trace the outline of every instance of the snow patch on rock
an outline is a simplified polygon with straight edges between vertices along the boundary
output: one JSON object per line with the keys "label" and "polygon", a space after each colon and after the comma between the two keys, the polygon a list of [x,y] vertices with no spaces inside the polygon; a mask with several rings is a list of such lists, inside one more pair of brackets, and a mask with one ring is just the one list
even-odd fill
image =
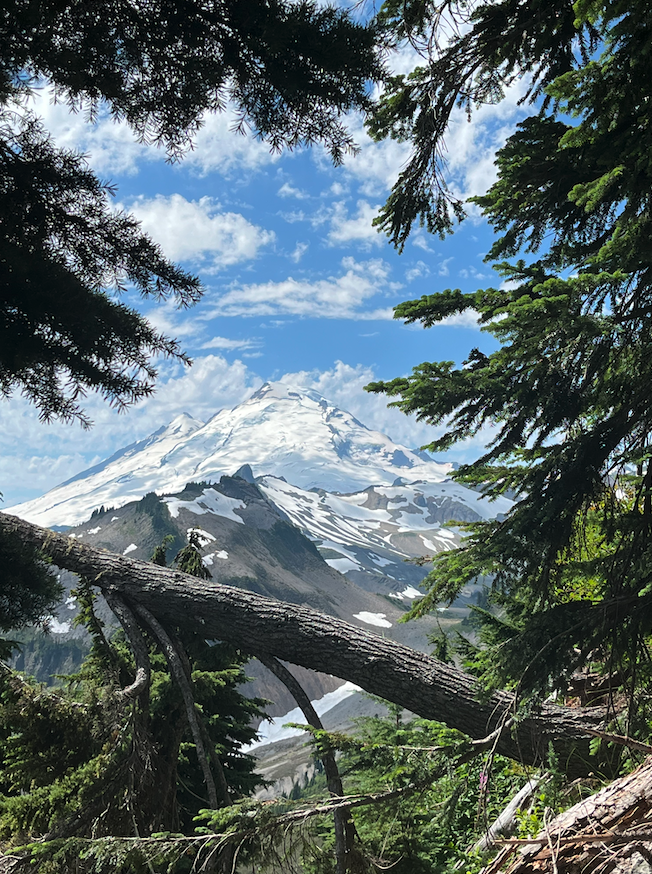
{"label": "snow patch on rock", "polygon": [[378,627],[388,628],[392,628],[392,623],[387,620],[385,613],[373,613],[364,611],[357,614],[353,614],[353,617],[364,623]]}
{"label": "snow patch on rock", "polygon": [[237,509],[245,509],[246,505],[240,500],[228,497],[211,488],[204,490],[201,496],[191,501],[184,501],[177,498],[169,497],[163,498],[173,518],[178,518],[179,512],[182,508],[197,515],[203,515],[210,512],[241,524],[245,524],[242,517],[233,512]]}
{"label": "snow patch on rock", "polygon": [[[306,720],[301,710],[297,707],[282,716],[271,719],[262,723],[258,730],[258,740],[241,749],[246,753],[260,746],[303,734],[301,730],[287,726],[287,723],[294,723],[305,724]],[[337,689],[326,694],[321,698],[311,702],[318,716],[322,716],[342,701],[356,692],[361,691],[360,687],[351,682],[346,682]]]}

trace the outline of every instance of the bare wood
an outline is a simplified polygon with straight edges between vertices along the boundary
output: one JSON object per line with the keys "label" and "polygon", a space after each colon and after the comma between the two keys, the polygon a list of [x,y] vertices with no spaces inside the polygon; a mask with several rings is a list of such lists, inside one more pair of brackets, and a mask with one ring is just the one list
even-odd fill
{"label": "bare wood", "polygon": [[611,743],[624,746],[633,749],[650,754],[652,753],[652,745],[650,745],[622,735],[608,733],[594,729],[586,729],[589,734]]}
{"label": "bare wood", "polygon": [[[546,828],[536,838],[496,841],[506,848],[498,859],[484,870],[484,874],[492,874],[502,869],[508,874],[542,874],[556,869],[560,874],[570,874],[577,871],[580,857],[582,870],[617,871],[633,851],[640,849],[648,859],[652,854],[652,756],[635,771],[614,781],[593,795],[575,805],[546,824]],[[518,851],[517,857],[505,868],[510,852]]]}
{"label": "bare wood", "polygon": [[134,682],[119,692],[121,696],[131,699],[135,699],[148,690],[150,685],[151,671],[149,656],[147,646],[142,636],[137,620],[122,598],[112,591],[106,591],[104,595],[108,605],[116,616],[122,627],[133,652],[136,666],[136,672]]}
{"label": "bare wood", "polygon": [[541,777],[531,777],[512,799],[473,847],[472,851],[485,851],[496,843],[503,844],[504,840],[498,840],[498,836],[512,828],[517,813],[523,805],[534,793],[540,782]]}
{"label": "bare wood", "polygon": [[[270,656],[347,679],[371,693],[388,699],[426,718],[439,720],[475,738],[483,738],[501,725],[514,706],[513,695],[497,691],[485,701],[477,701],[474,678],[453,667],[384,637],[305,607],[289,604],[246,591],[195,578],[173,570],[98,549],[0,512],[0,529],[42,550],[60,567],[82,574],[103,591],[114,590],[134,605],[146,607],[162,624],[200,629],[206,636],[228,641],[253,656]],[[533,765],[543,761],[551,742],[569,777],[584,775],[592,770],[588,752],[587,728],[600,729],[604,712],[599,708],[566,708],[545,704],[539,713],[527,717],[498,738],[496,752]]]}

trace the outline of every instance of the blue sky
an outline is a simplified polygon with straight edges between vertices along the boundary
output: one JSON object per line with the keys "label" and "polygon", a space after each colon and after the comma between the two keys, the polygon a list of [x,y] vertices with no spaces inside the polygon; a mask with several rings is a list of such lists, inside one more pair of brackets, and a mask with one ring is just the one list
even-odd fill
{"label": "blue sky", "polygon": [[[162,362],[156,395],[120,416],[90,395],[86,405],[96,425],[89,432],[72,425],[40,424],[36,412],[19,396],[0,403],[0,485],[5,507],[36,496],[130,442],[142,438],[184,411],[204,421],[221,408],[238,404],[265,380],[283,380],[313,387],[369,425],[412,447],[434,438],[434,430],[387,408],[384,398],[365,394],[362,388],[369,380],[406,374],[421,361],[451,359],[461,362],[472,346],[490,350],[492,341],[467,317],[426,331],[392,320],[392,308],[399,302],[453,286],[468,291],[500,282],[483,258],[491,243],[492,231],[476,212],[445,242],[417,230],[400,256],[370,224],[408,154],[408,146],[391,142],[374,144],[365,134],[359,117],[348,119],[361,151],[334,168],[321,148],[279,155],[254,138],[234,133],[229,113],[207,118],[193,149],[179,164],[169,164],[161,150],[138,143],[127,127],[103,116],[91,127],[81,114],[72,115],[44,89],[33,104],[58,145],[83,152],[102,179],[117,185],[116,207],[131,210],[168,256],[199,275],[207,289],[201,303],[189,311],[130,299],[160,329],[178,338],[195,363],[188,371],[171,362]],[[495,179],[494,154],[523,113],[517,104],[525,86],[516,82],[500,105],[483,107],[469,123],[462,111],[454,119],[447,142],[450,187],[463,198],[483,192]],[[478,454],[481,441],[475,440],[447,457],[460,460]],[[399,57],[396,66],[410,61]]]}

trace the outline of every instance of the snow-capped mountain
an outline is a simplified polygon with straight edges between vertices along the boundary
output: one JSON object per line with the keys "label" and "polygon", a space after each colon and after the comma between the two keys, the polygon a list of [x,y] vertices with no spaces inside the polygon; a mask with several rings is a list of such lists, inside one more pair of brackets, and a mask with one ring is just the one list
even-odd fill
{"label": "snow-capped mountain", "polygon": [[502,497],[490,502],[475,491],[453,481],[400,483],[390,486],[370,486],[354,493],[335,495],[322,490],[304,490],[270,475],[257,479],[258,487],[276,507],[282,510],[290,521],[313,541],[328,564],[368,591],[379,591],[406,601],[422,594],[415,589],[424,577],[425,569],[407,561],[416,557],[431,556],[459,545],[460,535],[457,529],[444,526],[448,521],[473,522],[508,514],[513,502]]}
{"label": "snow-capped mountain", "polygon": [[255,476],[270,475],[283,478],[303,490],[318,488],[333,493],[355,492],[370,486],[390,486],[399,479],[406,481],[442,482],[450,473],[452,465],[438,463],[394,442],[384,434],[369,429],[348,413],[337,408],[315,391],[267,383],[248,400],[231,410],[222,410],[204,424],[184,414],[145,440],[131,445],[37,499],[12,507],[8,511],[43,526],[76,525],[89,518],[92,511],[102,506],[120,507],[150,492],[176,493],[191,481],[217,481],[223,475],[230,475],[246,464],[250,465]]}

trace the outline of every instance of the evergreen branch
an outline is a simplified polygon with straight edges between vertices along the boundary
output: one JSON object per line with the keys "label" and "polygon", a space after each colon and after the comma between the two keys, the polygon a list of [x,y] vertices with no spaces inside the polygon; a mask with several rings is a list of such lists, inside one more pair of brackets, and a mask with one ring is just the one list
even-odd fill
{"label": "evergreen branch", "polygon": [[13,692],[19,695],[31,694],[37,700],[42,697],[56,704],[82,712],[87,712],[91,709],[88,705],[81,702],[74,701],[51,690],[38,687],[21,677],[19,673],[10,668],[6,663],[0,660],[0,680],[5,683],[11,688]]}

